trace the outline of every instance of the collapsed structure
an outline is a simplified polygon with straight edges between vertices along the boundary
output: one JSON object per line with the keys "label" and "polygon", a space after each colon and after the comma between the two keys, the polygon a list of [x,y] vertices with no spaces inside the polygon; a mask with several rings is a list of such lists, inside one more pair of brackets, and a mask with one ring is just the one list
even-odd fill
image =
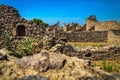
{"label": "collapsed structure", "polygon": [[[85,80],[89,79],[100,80],[108,80],[106,79],[118,80],[119,76],[114,75],[106,73],[98,69],[92,67],[91,63],[89,60],[77,59],[83,57],[86,59],[91,58],[95,60],[105,59],[105,60],[110,58],[115,59],[119,59],[119,55],[120,49],[119,45],[117,46],[104,47],[100,49],[100,51],[96,49],[90,49],[90,51],[88,51],[88,49],[85,51],[78,52],[71,47],[71,46],[65,43],[67,42],[60,39],[60,38],[64,39],[64,38],[71,42],[105,42],[107,43],[108,41],[118,43],[120,39],[120,27],[118,23],[114,22],[100,23],[97,21],[95,16],[91,16],[88,18],[84,27],[79,26],[77,23],[73,23],[66,25],[65,24],[61,30],[59,27],[59,22],[58,22],[54,25],[48,27],[46,31],[43,25],[37,25],[31,21],[26,20],[23,18],[21,18],[16,9],[12,7],[4,5],[0,5],[0,48],[2,47],[4,39],[6,34],[9,34],[12,43],[14,42],[18,42],[19,39],[23,39],[25,37],[32,37],[36,40],[38,46],[39,42],[40,41],[42,41],[43,50],[37,52],[37,51],[34,53],[39,53],[34,55],[25,57],[19,59],[15,57],[13,57],[9,51],[4,51],[5,49],[0,50],[0,60],[10,60],[8,61],[1,61],[0,70],[0,78],[6,80],[10,79],[12,80],[21,79],[19,80],[28,79],[40,79],[50,80],[48,78],[52,79],[53,80],[59,79],[60,80],[69,80],[67,79],[76,80],[81,80],[79,79]],[[47,78],[41,78],[39,75],[47,77]],[[69,56],[78,56],[76,57],[67,57]],[[101,25],[106,28],[104,28],[100,27]],[[48,35],[49,36],[44,36],[44,35]],[[53,75],[50,74],[53,73]],[[98,28],[96,27],[99,26]],[[50,37],[53,36],[55,37]],[[59,38],[54,38],[57,37]],[[81,54],[84,53],[86,54]]]}
{"label": "collapsed structure", "polygon": [[120,43],[120,24],[118,23],[116,22],[118,21],[111,21],[97,22],[99,21],[95,18],[97,17],[93,15],[91,16],[90,17],[86,19],[86,22],[84,26],[82,27],[79,25],[75,23],[72,23],[67,25],[63,24],[62,29],[62,30],[57,29],[59,30],[57,30],[55,29],[53,33],[55,37],[64,38],[65,38],[70,42],[98,42],[113,43]]}
{"label": "collapsed structure", "polygon": [[16,9],[12,7],[1,4],[0,7],[0,45],[4,44],[3,43],[4,37],[5,39],[5,34],[9,34],[11,39],[12,40],[16,40],[14,39],[25,37],[23,36],[31,37],[35,37],[33,38],[37,39],[41,38],[45,33],[49,33],[47,34],[52,35],[59,38],[65,38],[70,42],[98,42],[115,43],[119,43],[120,41],[120,24],[119,24],[115,21],[98,22],[98,19],[97,21],[96,16],[90,16],[86,21],[85,25],[82,28],[79,24],[75,23],[72,23],[67,25],[63,24],[62,30],[60,27],[59,29],[59,22],[58,22],[54,25],[50,26],[45,32],[44,26],[40,25],[37,25],[31,21],[29,21],[21,17]]}

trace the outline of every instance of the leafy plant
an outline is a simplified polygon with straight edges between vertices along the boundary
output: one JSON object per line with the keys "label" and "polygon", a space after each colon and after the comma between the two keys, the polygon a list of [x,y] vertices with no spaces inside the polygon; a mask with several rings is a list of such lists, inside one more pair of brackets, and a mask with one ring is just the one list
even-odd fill
{"label": "leafy plant", "polygon": [[11,46],[11,43],[9,34],[6,34],[4,40],[4,47],[8,50],[10,50]]}
{"label": "leafy plant", "polygon": [[22,57],[25,56],[31,55],[34,54],[35,50],[35,45],[33,44],[34,40],[28,37],[18,42],[17,49],[17,50],[16,54]]}

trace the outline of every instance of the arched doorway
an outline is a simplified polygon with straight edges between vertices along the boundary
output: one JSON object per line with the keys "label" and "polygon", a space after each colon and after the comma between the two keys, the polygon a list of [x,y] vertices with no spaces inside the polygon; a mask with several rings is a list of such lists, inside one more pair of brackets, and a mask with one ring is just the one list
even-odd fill
{"label": "arched doorway", "polygon": [[19,25],[18,27],[17,25],[16,34],[18,36],[25,36],[25,26],[23,25]]}

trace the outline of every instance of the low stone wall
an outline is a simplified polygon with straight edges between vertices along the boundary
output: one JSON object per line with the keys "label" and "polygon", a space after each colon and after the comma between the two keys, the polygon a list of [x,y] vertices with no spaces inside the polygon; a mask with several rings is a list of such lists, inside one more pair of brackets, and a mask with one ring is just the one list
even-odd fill
{"label": "low stone wall", "polygon": [[73,56],[77,57],[81,59],[91,60],[95,61],[93,60],[120,60],[120,45],[116,44],[118,45],[114,45],[106,46],[98,48],[92,47],[88,48],[84,48],[78,51],[70,53],[71,52],[68,53],[64,53],[69,56],[70,56],[74,57]]}
{"label": "low stone wall", "polygon": [[[104,48],[103,47],[100,51],[99,49],[94,51],[86,50],[88,51],[83,51],[82,53],[82,50],[79,54],[82,54],[82,57],[84,59],[97,60],[120,60],[120,45],[116,45],[118,46],[110,46],[108,49]],[[79,55],[78,56],[79,58]],[[80,56],[81,56],[81,55],[80,55]]]}
{"label": "low stone wall", "polygon": [[62,32],[56,32],[55,36],[58,37],[62,38],[66,38],[68,41],[69,42],[107,42],[107,40],[108,32],[106,31],[91,31],[89,32],[72,32],[68,33]]}

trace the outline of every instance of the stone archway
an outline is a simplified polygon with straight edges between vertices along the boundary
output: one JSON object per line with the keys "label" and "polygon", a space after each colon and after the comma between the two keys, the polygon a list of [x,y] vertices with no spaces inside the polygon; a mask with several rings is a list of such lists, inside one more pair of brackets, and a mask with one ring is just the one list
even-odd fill
{"label": "stone archway", "polygon": [[25,36],[25,26],[23,25],[18,25],[16,31],[16,35],[19,36]]}

